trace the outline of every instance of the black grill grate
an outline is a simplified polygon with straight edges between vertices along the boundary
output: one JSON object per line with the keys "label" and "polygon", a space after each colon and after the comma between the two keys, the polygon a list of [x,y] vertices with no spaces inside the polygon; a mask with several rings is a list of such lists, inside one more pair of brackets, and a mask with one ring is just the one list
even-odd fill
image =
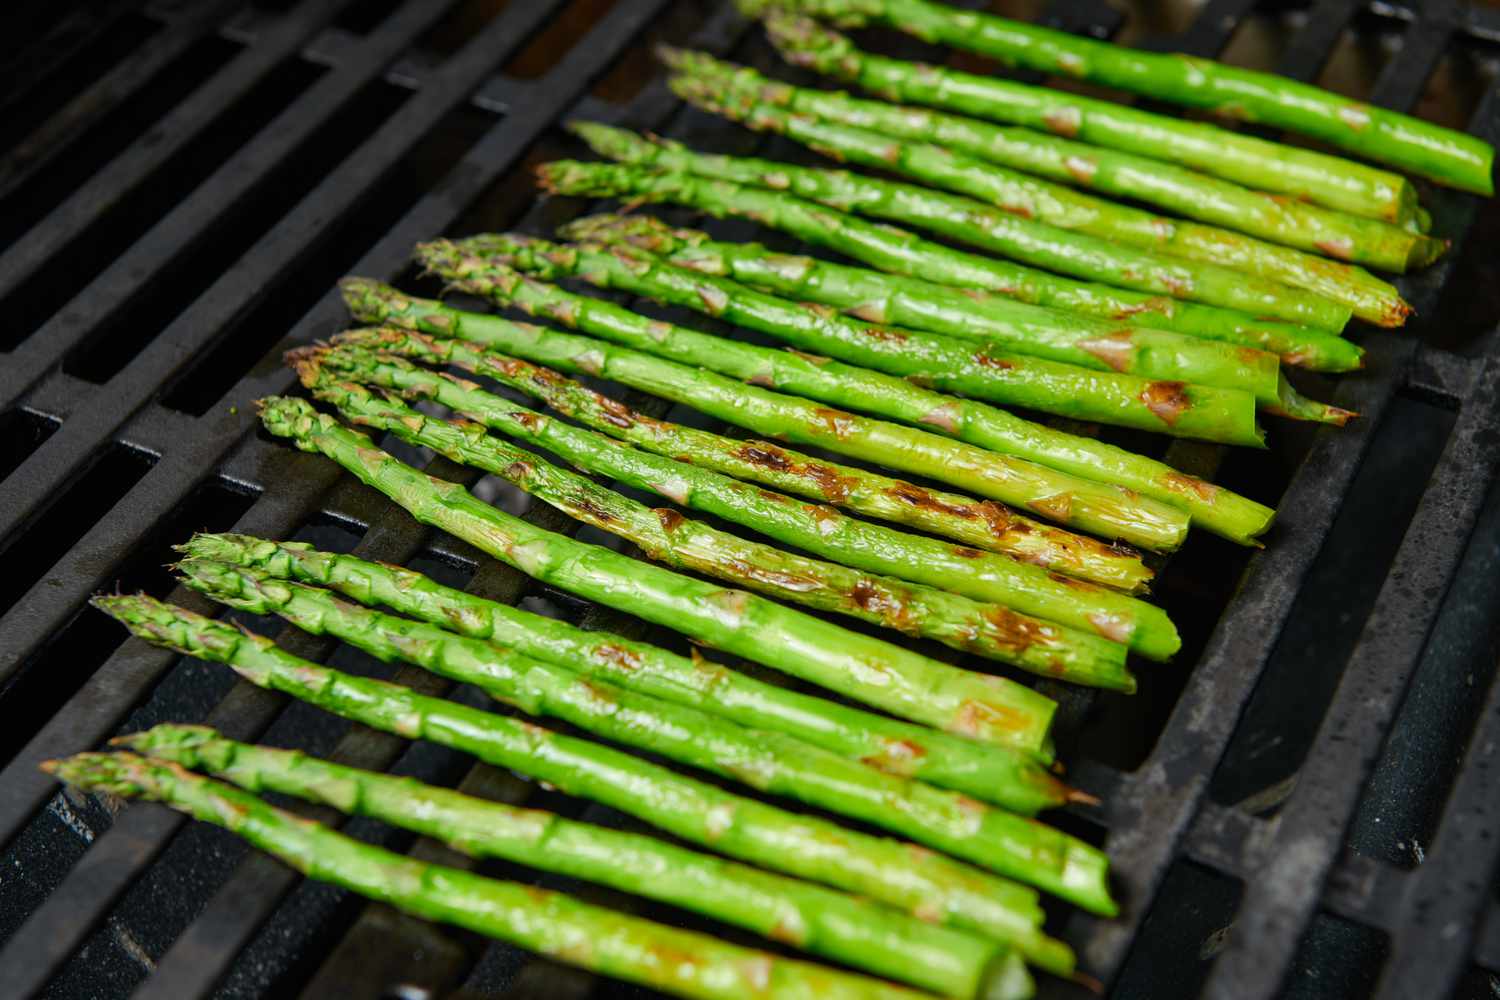
{"label": "black grill grate", "polygon": [[[0,253],[0,300],[13,320],[0,340],[0,544],[11,583],[0,606],[0,994],[195,996],[641,995],[312,886],[216,833],[149,806],[118,812],[61,795],[35,764],[162,718],[207,722],[236,737],[265,739],[608,823],[627,821],[452,754],[351,727],[131,640],[83,604],[96,589],[136,586],[209,611],[160,571],[172,544],[203,527],[295,537],[421,568],[501,600],[530,601],[586,623],[675,642],[663,632],[546,590],[411,520],[322,461],[257,437],[249,402],[289,386],[279,351],[335,331],[343,319],[330,285],[344,271],[400,278],[410,244],[435,234],[517,227],[543,232],[586,205],[532,202],[528,166],[579,151],[555,126],[572,115],[658,129],[708,146],[793,159],[802,154],[679,107],[650,63],[649,43],[662,36],[786,72],[728,5],[707,0],[410,0],[372,4],[279,2],[111,4],[65,19],[15,55],[0,116],[21,138],[0,160],[0,218],[39,220]],[[1460,241],[1450,261],[1401,283],[1420,317],[1402,334],[1366,331],[1370,370],[1337,383],[1336,401],[1364,415],[1346,431],[1278,429],[1275,451],[1253,455],[1179,442],[1166,458],[1280,507],[1271,547],[1253,555],[1199,536],[1165,566],[1158,589],[1188,639],[1181,665],[1149,670],[1135,700],[1059,690],[1062,756],[1107,806],[1058,819],[1109,846],[1126,912],[1115,922],[1060,914],[1058,928],[1119,997],[1488,996],[1500,967],[1495,748],[1499,742],[1500,502],[1490,490],[1500,452],[1500,301],[1493,284],[1497,207],[1450,191],[1427,192],[1437,231]],[[1500,10],[1441,0],[1413,5],[1330,0],[1305,8],[1243,0],[1212,0],[1187,19],[1147,10],[1152,35],[1131,42],[1210,55],[1262,46],[1280,52],[1273,68],[1394,107],[1451,115],[1491,141],[1500,140]],[[278,638],[298,651],[435,692],[449,687],[419,670],[383,667],[286,629]],[[1116,34],[1123,18],[1098,0],[1052,4],[1039,16],[1071,30]],[[356,834],[447,863],[473,864],[373,823],[348,822]],[[569,890],[680,923],[683,915],[570,883]],[[161,75],[196,65],[194,85],[173,96]],[[524,515],[557,530],[571,527],[545,506]],[[890,51],[932,56],[909,39],[879,38]],[[995,3],[995,9],[1037,16],[1032,5]]]}

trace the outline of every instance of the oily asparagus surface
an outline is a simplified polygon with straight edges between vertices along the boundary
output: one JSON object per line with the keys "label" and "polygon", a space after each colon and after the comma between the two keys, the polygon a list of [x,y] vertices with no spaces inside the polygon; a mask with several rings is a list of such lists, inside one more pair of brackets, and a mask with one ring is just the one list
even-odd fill
{"label": "oily asparagus surface", "polygon": [[870,322],[913,328],[999,345],[1004,349],[1100,370],[1121,371],[1151,379],[1192,382],[1249,392],[1263,405],[1278,402],[1279,360],[1275,354],[1143,327],[1135,327],[1042,308],[995,295],[963,291],[946,285],[772,250],[762,244],[715,241],[702,231],[671,226],[648,214],[584,216],[559,228],[559,236],[572,241],[635,245],[684,268],[729,278],[797,301],[827,304]]}
{"label": "oily asparagus surface", "polygon": [[[768,334],[798,349],[916,383],[998,404],[1025,407],[1085,421],[1109,423],[1177,436],[1258,447],[1264,446],[1254,398],[1247,393],[1179,382],[1163,383],[1120,373],[1106,373],[1042,360],[929,332],[874,324],[821,307],[777,298],[728,279],[678,267],[638,248],[589,244],[556,244],[528,237],[488,235],[471,237],[458,246],[482,258],[492,258],[539,277],[579,276],[601,288],[635,293]],[[430,267],[459,270],[451,250],[420,251]]]}
{"label": "oily asparagus surface", "polygon": [[[546,451],[578,467],[758,531],[807,552],[852,567],[931,586],[1121,642],[1141,654],[1157,659],[1169,658],[1181,646],[1174,627],[1161,609],[1110,590],[1052,576],[1040,567],[845,517],[827,506],[808,504],[670,458],[626,447],[608,437],[550,418],[458,379],[413,366],[402,359],[342,348],[320,352],[314,363],[356,382],[432,399],[494,430]],[[421,335],[408,334],[398,352],[436,363],[456,364],[485,375],[515,359],[485,354],[454,341],[439,345]]]}
{"label": "oily asparagus surface", "polygon": [[420,522],[444,530],[534,578],[574,594],[682,632],[699,641],[796,676],[906,719],[1048,757],[1052,752],[1049,731],[1056,704],[1029,689],[1002,679],[961,670],[882,640],[848,630],[741,590],[727,589],[540,528],[481,501],[459,485],[423,474],[375,447],[366,435],[353,431],[299,399],[273,397],[261,402],[261,419],[268,432],[288,439],[302,450],[322,454],[402,506]]}
{"label": "oily asparagus surface", "polygon": [[1372,160],[1463,190],[1492,196],[1494,148],[1482,139],[1277,75],[1230,66],[1213,60],[1177,53],[1147,52],[1010,19],[923,0],[739,0],[742,10],[757,13],[779,8],[855,24],[879,21],[934,43],[977,52],[1029,70],[1063,75],[1190,107],[1206,108],[1227,119],[1289,129]]}
{"label": "oily asparagus surface", "polygon": [[1412,223],[1422,213],[1413,184],[1399,174],[1367,164],[1246,135],[1211,124],[1196,122],[1053,88],[1019,83],[996,76],[974,74],[939,66],[888,58],[858,49],[849,38],[811,18],[777,13],[766,16],[765,25],[772,42],[789,63],[845,81],[892,101],[922,105],[1009,124],[1180,165],[1253,188],[1305,200],[1327,207],[1400,225]]}
{"label": "oily asparagus surface", "polygon": [[[559,734],[533,724],[416,693],[401,686],[329,669],[286,652],[267,639],[142,595],[96,598],[94,604],[144,640],[179,653],[225,664],[251,683],[286,694],[337,715],[409,739],[423,739],[463,752],[496,766],[514,769],[568,793],[605,804],[683,839],[732,857],[886,902],[919,917],[975,931],[1015,945],[1044,968],[1063,960],[1067,947],[1041,934],[1042,915],[1036,892],[940,854],[896,840],[863,834],[814,816],[791,813],[757,800],[742,797],[601,744]],[[1057,959],[1034,959],[1051,952]]]}
{"label": "oily asparagus surface", "polygon": [[[1411,312],[1395,287],[1345,260],[1400,272],[1432,262],[1447,244],[1399,225],[1335,211],[1259,191],[1157,160],[1012,126],[789,85],[699,53],[668,50],[668,59],[691,75],[674,80],[674,88],[696,104],[739,120],[755,130],[781,133],[835,157],[891,169],[1050,224],[1195,260],[1210,262],[1311,291],[1347,306],[1359,317],[1386,326],[1399,326]],[[1149,204],[1196,222],[1167,217],[1084,193],[1069,185]]]}
{"label": "oily asparagus surface", "polygon": [[[856,214],[924,228],[1015,262],[1036,283],[1066,288],[1085,282],[1146,297],[1157,296],[1193,307],[1224,325],[1236,325],[1263,316],[1333,332],[1343,330],[1351,316],[1350,308],[1319,295],[1224,267],[1187,260],[1039,222],[967,196],[841,170],[799,166],[784,161],[697,153],[679,144],[658,140],[655,168],[765,187]],[[878,134],[865,132],[864,153],[857,160],[908,173],[912,161],[890,151],[908,148]],[[623,136],[649,141],[622,129],[601,139],[603,126],[580,121],[569,128],[600,152],[623,147]],[[821,131],[860,132],[827,123]],[[991,171],[990,165],[974,160],[975,172]],[[818,148],[832,150],[824,139]],[[856,160],[852,149],[842,155]],[[726,111],[720,101],[712,109]]]}
{"label": "oily asparagus surface", "polygon": [[819,460],[767,441],[740,440],[648,417],[551,369],[491,351],[471,353],[456,341],[439,341],[403,328],[352,331],[337,338],[341,344],[419,358],[442,357],[537,399],[564,416],[659,455],[831,505],[947,537],[982,550],[998,552],[1057,573],[1131,593],[1144,591],[1152,574],[1137,553],[1021,516],[991,501],[928,489],[862,469]]}
{"label": "oily asparagus surface", "polygon": [[1126,647],[1095,634],[1081,632],[942,590],[793,554],[725,532],[666,508],[652,509],[488,433],[478,424],[459,425],[425,415],[395,400],[378,398],[362,386],[316,374],[305,361],[299,365],[304,382],[318,398],[333,405],[351,422],[392,433],[411,444],[431,448],[453,461],[497,475],[576,519],[633,542],[651,558],[673,568],[693,571],[813,609],[841,614],[917,637],[927,638],[1033,672],[1118,690],[1133,691],[1135,682],[1125,667]]}
{"label": "oily asparagus surface", "polygon": [[[790,113],[779,107],[754,103],[709,82],[679,75],[672,80],[673,91],[694,105],[758,131],[783,135],[833,159],[895,173],[917,183],[880,180],[864,174],[840,172],[833,180],[793,178],[792,192],[843,208],[905,224],[925,227],[1030,266],[1088,281],[1162,295],[1250,315],[1264,315],[1334,331],[1341,330],[1354,312],[1354,304],[1234,265],[1225,255],[1180,254],[1170,226],[1160,226],[1156,242],[1127,241],[1061,224],[1053,212],[1036,213],[1015,193],[1039,188],[1059,201],[1086,197],[1070,189],[1021,175],[980,158],[930,143],[904,141],[876,131]],[[1423,248],[1445,246],[1437,240],[1374,220],[1358,220],[1364,226],[1377,229],[1383,241],[1365,253],[1349,247],[1349,259],[1404,270]],[[1249,241],[1244,235],[1211,228],[1219,242],[1232,246]],[[841,189],[862,191],[859,201],[832,200]],[[1281,248],[1259,242],[1269,257]]]}
{"label": "oily asparagus surface", "polygon": [[719,218],[744,217],[888,272],[964,288],[987,291],[1032,304],[1119,322],[1161,329],[1278,353],[1285,363],[1336,370],[1357,367],[1363,351],[1342,337],[1309,327],[1250,318],[1177,300],[1073,281],[948,246],[778,191],[629,163],[606,164],[559,161],[539,167],[540,182],[552,192],[583,197],[618,198],[626,202],[669,202],[684,205]]}
{"label": "oily asparagus surface", "polygon": [[447,587],[411,570],[314,549],[306,545],[230,534],[199,534],[180,549],[190,559],[233,565],[267,577],[317,584],[372,607],[384,607],[468,637],[486,640],[659,698],[708,710],[755,728],[776,730],[891,773],[959,791],[1028,816],[1078,797],[1032,756],[1006,747],[974,741],[766,683],[703,658],[694,650],[691,658],[607,632],[589,630]]}
{"label": "oily asparagus surface", "polygon": [[[571,899],[566,895],[532,886],[486,878],[460,869],[422,862],[362,842],[273,807],[248,792],[194,774],[175,764],[124,754],[88,753],[44,764],[43,768],[77,789],[164,803],[197,819],[227,829],[309,877],[347,889],[423,918],[454,925],[521,946],[567,964],[678,995],[707,1000],[734,1000],[753,995],[860,1000],[895,1000],[926,995],[876,980],[735,945],[701,933],[680,930]],[[1010,995],[1030,996],[1012,970]]]}
{"label": "oily asparagus surface", "polygon": [[257,614],[277,614],[306,631],[339,638],[386,662],[404,661],[480,690],[533,716],[560,719],[610,742],[646,751],[777,796],[782,796],[880,827],[1000,874],[1096,908],[1107,897],[1105,856],[1096,849],[1036,821],[1005,812],[964,795],[892,775],[780,733],[746,728],[733,720],[638,692],[480,640],[451,634],[444,629],[354,605],[316,587],[261,577],[228,566],[189,561],[180,567],[186,584],[233,608]]}
{"label": "oily asparagus surface", "polygon": [[[1189,520],[1183,512],[1148,498],[1132,498],[1121,490],[922,429],[881,421],[830,407],[864,400],[870,392],[849,394],[829,370],[834,364],[709,336],[649,319],[595,298],[573,294],[518,274],[498,262],[474,260],[470,277],[449,276],[454,287],[609,338],[602,341],[452,309],[438,302],[407,297],[391,288],[361,279],[345,279],[345,300],[358,320],[393,324],[471,342],[570,372],[601,376],[679,402],[764,436],[821,447],[895,470],[920,475],[1032,511],[1051,520],[1149,548],[1171,550],[1181,544]],[[938,397],[925,425],[943,430],[936,421],[958,427],[947,397]],[[888,376],[866,373],[885,398],[906,384]],[[734,371],[742,383],[699,365]],[[767,385],[805,394],[806,399],[762,388]]]}
{"label": "oily asparagus surface", "polygon": [[834,890],[673,845],[659,839],[572,820],[550,812],[481,799],[410,779],[346,766],[302,753],[233,741],[203,726],[162,725],[112,741],[144,755],[202,772],[251,792],[289,795],[428,836],[478,858],[496,858],[606,886],[687,909],[860,970],[955,998],[986,998],[996,983],[1016,982],[1019,953],[977,936],[921,921],[893,909]]}
{"label": "oily asparagus surface", "polygon": [[[464,260],[446,276],[459,288],[625,345],[633,354],[598,348],[596,340],[574,345],[587,351],[580,369],[603,375],[610,361],[641,368],[639,353],[691,364],[828,403],[886,415],[915,426],[905,428],[836,411],[831,426],[827,409],[781,396],[775,400],[782,415],[796,407],[801,418],[794,423],[763,421],[751,428],[759,433],[814,443],[889,467],[927,476],[991,498],[1016,503],[1054,520],[1152,549],[1174,549],[1182,538],[1176,525],[1188,519],[1232,539],[1246,543],[1268,527],[1273,511],[1157,462],[1101,442],[1020,419],[998,408],[930,391],[908,381],[857,367],[705,335],[674,325],[649,320],[611,304],[521,276],[493,260]],[[516,344],[545,337],[462,316],[453,335],[462,339],[487,338],[486,345],[550,364],[552,358],[532,356]],[[704,409],[704,373],[652,366],[653,384],[636,386]],[[761,399],[748,391],[731,407],[716,407],[711,414],[745,426],[746,398]],[[981,451],[954,446],[939,451],[931,432],[914,428],[931,428]],[[697,390],[690,394],[668,392],[667,379]],[[559,264],[529,255],[539,267]],[[990,470],[997,463],[1005,474],[997,480]],[[1038,472],[1044,469],[1060,476],[1049,481]]]}

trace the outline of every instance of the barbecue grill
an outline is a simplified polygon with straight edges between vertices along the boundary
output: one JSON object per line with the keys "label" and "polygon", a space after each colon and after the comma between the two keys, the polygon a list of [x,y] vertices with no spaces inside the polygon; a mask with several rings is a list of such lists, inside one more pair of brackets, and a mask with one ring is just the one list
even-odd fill
{"label": "barbecue grill", "polygon": [[[631,821],[442,749],[360,729],[132,639],[84,602],[99,589],[143,590],[209,612],[162,568],[192,531],[233,529],[406,564],[493,598],[677,647],[677,637],[547,589],[415,521],[322,461],[257,435],[252,401],[292,386],[280,352],[334,333],[346,322],[332,285],[345,272],[389,278],[414,291],[435,291],[405,265],[411,244],[429,236],[515,228],[543,233],[590,206],[534,198],[529,167],[580,150],[557,126],[572,116],[652,129],[717,150],[804,160],[801,152],[684,108],[667,92],[649,51],[659,41],[702,48],[790,76],[730,4],[703,0],[280,0],[132,3],[113,0],[66,13],[15,6],[0,111],[10,143],[0,169],[0,683],[0,996],[592,997],[645,995],[307,882],[222,833],[155,806],[121,807],[61,791],[36,764],[162,720],[207,722],[235,739],[259,739],[620,827]],[[1403,332],[1361,331],[1369,370],[1317,388],[1362,417],[1345,430],[1279,426],[1262,454],[1108,431],[1104,434],[1280,509],[1267,549],[1251,553],[1199,534],[1162,566],[1156,591],[1185,634],[1177,664],[1144,669],[1132,699],[1042,683],[1059,702],[1059,747],[1072,781],[1104,802],[1057,815],[1057,825],[1108,847],[1124,912],[1116,921],[1058,913],[1055,926],[1115,998],[1470,997],[1500,995],[1500,685],[1500,507],[1490,489],[1500,454],[1500,295],[1496,295],[1498,203],[1424,187],[1438,233],[1456,240],[1448,260],[1398,283],[1419,314]],[[1240,0],[1123,13],[1099,0],[1016,2],[993,10],[1152,48],[1226,57],[1500,139],[1500,9],[1443,0],[1411,4],[1328,0],[1308,6]],[[479,697],[410,667],[392,668],[293,631],[270,632],[297,653],[481,705]],[[356,818],[346,831],[432,861],[475,867],[444,847]],[[679,925],[697,918],[559,878],[540,882]],[[556,531],[576,526],[520,494],[480,481],[481,495]],[[913,40],[871,31],[871,44],[907,57],[939,57]],[[437,459],[429,471],[472,484],[474,475]],[[537,882],[537,874],[487,863],[481,869]],[[1052,979],[1042,996],[1089,995]],[[626,393],[629,404],[662,415],[662,403]],[[744,224],[717,224],[715,232],[764,237]]]}

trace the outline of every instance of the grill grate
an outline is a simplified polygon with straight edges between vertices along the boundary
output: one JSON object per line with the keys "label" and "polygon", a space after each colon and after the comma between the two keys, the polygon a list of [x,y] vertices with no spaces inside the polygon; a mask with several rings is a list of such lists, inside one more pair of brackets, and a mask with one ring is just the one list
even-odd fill
{"label": "grill grate", "polygon": [[[156,807],[107,808],[61,795],[35,764],[162,718],[208,722],[236,738],[263,739],[610,824],[628,821],[444,751],[352,727],[132,640],[83,604],[91,592],[121,584],[210,611],[161,572],[172,544],[203,528],[290,537],[414,566],[489,596],[670,644],[669,634],[552,592],[415,522],[326,463],[258,437],[249,402],[290,386],[279,352],[335,331],[344,319],[330,285],[344,271],[400,278],[410,244],[438,233],[549,228],[587,206],[532,200],[529,165],[578,151],[555,127],[573,115],[650,128],[724,150],[800,160],[801,152],[680,107],[648,60],[658,35],[787,73],[727,4],[698,0],[409,0],[370,4],[279,2],[113,5],[61,22],[6,69],[28,83],[0,111],[25,137],[0,160],[0,217],[40,219],[0,252],[0,301],[17,321],[0,342],[0,542],[12,579],[0,602],[0,873],[0,994],[191,996],[643,995],[314,886],[219,834]],[[1495,748],[1500,739],[1499,499],[1490,490],[1500,452],[1500,308],[1488,248],[1500,225],[1496,204],[1441,190],[1426,192],[1437,230],[1460,241],[1449,261],[1400,283],[1420,317],[1402,334],[1366,331],[1370,369],[1323,392],[1364,417],[1343,431],[1278,428],[1275,451],[1251,455],[1179,441],[1165,457],[1281,509],[1271,547],[1254,555],[1197,535],[1164,567],[1157,590],[1184,630],[1182,665],[1145,672],[1137,698],[1100,698],[1060,687],[1059,742],[1075,781],[1107,804],[1057,821],[1108,846],[1126,911],[1114,922],[1059,914],[1058,929],[1118,997],[1487,996],[1500,965]],[[1403,110],[1466,88],[1478,106],[1439,109],[1493,142],[1500,139],[1500,91],[1493,68],[1500,10],[1443,0],[1411,5],[1331,0],[1292,10],[1251,0],[1216,0],[1132,43],[1213,55],[1270,40],[1280,73],[1324,82]],[[413,668],[389,668],[286,629],[277,639],[302,654],[462,699],[472,695]],[[1045,9],[1049,23],[1102,36],[1137,28],[1098,0]],[[165,73],[209,49],[227,57],[169,105],[146,101]],[[124,24],[138,41],[68,89],[56,80]],[[438,846],[356,819],[350,832],[436,861],[473,865]],[[693,917],[561,881],[571,891],[682,924]],[[909,38],[881,37],[888,51],[932,56]],[[548,507],[524,515],[555,530],[572,527]],[[93,274],[67,266],[83,246],[95,247]],[[202,159],[209,130],[228,135],[217,160]],[[473,483],[473,475],[437,459],[433,473]],[[260,118],[225,123],[230,110],[250,106]],[[60,188],[62,166],[88,178]]]}

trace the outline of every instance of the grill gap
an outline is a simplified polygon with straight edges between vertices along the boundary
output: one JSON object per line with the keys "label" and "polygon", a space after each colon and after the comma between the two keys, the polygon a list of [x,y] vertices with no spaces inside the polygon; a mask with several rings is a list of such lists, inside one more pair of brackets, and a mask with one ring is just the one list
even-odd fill
{"label": "grill gap", "polygon": [[1389,951],[1389,943],[1383,932],[1326,912],[1319,912],[1300,941],[1297,954],[1281,996],[1282,1000],[1360,1000],[1373,995],[1373,990]]}
{"label": "grill gap", "polygon": [[1196,997],[1216,956],[1227,940],[1243,889],[1241,882],[1191,861],[1179,860],[1170,867],[1152,910],[1146,919],[1110,996],[1115,1000],[1160,1000],[1163,996]]}
{"label": "grill gap", "polygon": [[157,460],[156,456],[121,443],[114,443],[103,449],[86,471],[38,517],[22,527],[0,554],[11,569],[0,581],[0,612],[10,607],[24,594],[111,508],[147,473]]}
{"label": "grill gap", "polygon": [[5,480],[62,425],[58,418],[24,408],[17,408],[0,415],[0,483]]}

